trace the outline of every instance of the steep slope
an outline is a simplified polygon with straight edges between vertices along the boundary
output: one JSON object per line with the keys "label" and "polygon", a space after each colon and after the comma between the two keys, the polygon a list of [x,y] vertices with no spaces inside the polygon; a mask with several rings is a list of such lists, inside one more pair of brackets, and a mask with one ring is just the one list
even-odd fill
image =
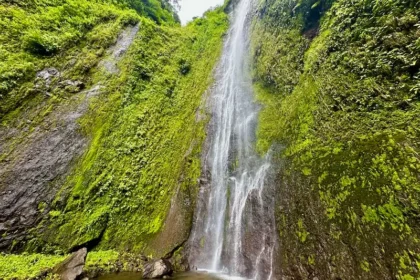
{"label": "steep slope", "polygon": [[278,190],[277,220],[280,237],[281,271],[286,279],[413,279],[420,276],[419,225],[420,173],[419,142],[420,90],[420,5],[418,1],[403,0],[389,1],[355,1],[267,0],[260,3],[254,30],[254,76],[258,83],[259,97],[265,106],[260,118],[259,149],[264,152],[273,144],[278,153],[279,168],[276,183]]}
{"label": "steep slope", "polygon": [[0,38],[1,48],[0,81],[1,85],[0,90],[1,103],[0,112],[1,117],[17,108],[21,104],[35,95],[32,82],[36,72],[42,69],[49,64],[65,63],[69,64],[68,58],[78,59],[81,65],[76,65],[69,74],[74,76],[88,70],[97,60],[103,50],[115,42],[116,36],[124,25],[137,23],[139,19],[139,15],[136,11],[153,18],[158,22],[164,21],[171,24],[175,22],[172,12],[162,8],[163,3],[157,0],[151,1],[130,1],[126,0],[114,1],[45,0],[37,1],[31,0],[29,1],[11,0],[0,5],[1,12],[0,25],[3,31]]}
{"label": "steep slope", "polygon": [[83,245],[89,248],[127,250],[161,257],[181,244],[188,236],[200,167],[199,156],[206,118],[200,111],[203,95],[211,81],[213,67],[219,56],[223,35],[227,27],[227,19],[222,9],[209,12],[183,29],[177,24],[172,9],[166,1],[80,1],[76,0],[46,1],[9,1],[1,6],[0,23],[4,31],[1,35],[1,102],[0,153],[0,250],[5,251],[22,251],[50,253],[68,252]]}

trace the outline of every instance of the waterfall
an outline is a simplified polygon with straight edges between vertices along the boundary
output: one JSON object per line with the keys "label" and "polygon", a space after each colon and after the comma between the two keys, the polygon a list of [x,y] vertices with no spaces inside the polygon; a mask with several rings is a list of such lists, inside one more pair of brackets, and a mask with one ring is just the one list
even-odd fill
{"label": "waterfall", "polygon": [[224,273],[230,275],[258,279],[272,279],[275,247],[274,198],[269,189],[265,186],[270,168],[269,156],[262,158],[255,151],[256,129],[259,109],[254,99],[248,61],[250,16],[253,5],[252,0],[241,0],[236,5],[232,14],[231,26],[225,42],[222,58],[216,73],[216,83],[211,95],[212,118],[210,123],[208,145],[208,152],[204,161],[204,174],[208,174],[208,184],[203,184],[198,202],[196,217],[190,240],[191,248],[190,263],[199,269]]}

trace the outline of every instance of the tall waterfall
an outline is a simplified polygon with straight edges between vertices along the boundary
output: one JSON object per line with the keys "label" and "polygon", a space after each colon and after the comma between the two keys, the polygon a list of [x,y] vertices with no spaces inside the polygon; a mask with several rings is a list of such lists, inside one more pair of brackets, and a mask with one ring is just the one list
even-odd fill
{"label": "tall waterfall", "polygon": [[209,130],[208,153],[204,161],[204,173],[209,182],[202,185],[195,222],[190,240],[191,247],[190,262],[199,269],[224,273],[230,275],[258,279],[273,279],[273,257],[275,245],[275,230],[273,196],[265,185],[270,167],[269,157],[261,158],[255,151],[255,133],[258,117],[258,106],[254,101],[250,71],[247,59],[249,50],[249,38],[248,34],[253,3],[252,0],[241,0],[236,5],[232,14],[231,26],[225,44],[222,59],[216,73],[216,83],[211,96],[212,117]]}

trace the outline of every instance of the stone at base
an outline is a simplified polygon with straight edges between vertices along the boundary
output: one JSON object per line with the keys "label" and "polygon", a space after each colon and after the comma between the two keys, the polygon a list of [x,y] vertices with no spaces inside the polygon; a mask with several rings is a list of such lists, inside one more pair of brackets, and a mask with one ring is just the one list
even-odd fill
{"label": "stone at base", "polygon": [[82,274],[87,254],[87,250],[86,248],[82,248],[75,252],[61,263],[57,265],[54,269],[54,273],[60,275],[60,279],[63,280],[74,280],[79,276]]}
{"label": "stone at base", "polygon": [[152,279],[163,278],[164,276],[168,276],[172,275],[173,271],[172,265],[168,260],[164,259],[158,259],[160,260],[152,261],[150,262],[145,264],[144,267],[143,278],[148,279]]}

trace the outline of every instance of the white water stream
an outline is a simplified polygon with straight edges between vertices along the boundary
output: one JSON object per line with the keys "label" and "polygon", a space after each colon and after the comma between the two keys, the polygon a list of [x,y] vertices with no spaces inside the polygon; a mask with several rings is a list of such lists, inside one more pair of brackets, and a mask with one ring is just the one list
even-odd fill
{"label": "white water stream", "polygon": [[255,279],[273,279],[273,258],[275,243],[275,230],[273,196],[266,193],[265,183],[270,167],[269,157],[260,158],[255,151],[255,133],[258,116],[258,107],[254,101],[250,71],[248,63],[250,13],[253,7],[252,0],[240,0],[234,8],[231,25],[225,44],[222,59],[216,73],[216,85],[211,97],[212,117],[209,134],[210,142],[205,164],[205,173],[209,173],[209,184],[203,188],[198,205],[197,215],[191,238],[194,249],[191,255],[191,263],[202,270],[225,273],[233,277],[239,276]]}

